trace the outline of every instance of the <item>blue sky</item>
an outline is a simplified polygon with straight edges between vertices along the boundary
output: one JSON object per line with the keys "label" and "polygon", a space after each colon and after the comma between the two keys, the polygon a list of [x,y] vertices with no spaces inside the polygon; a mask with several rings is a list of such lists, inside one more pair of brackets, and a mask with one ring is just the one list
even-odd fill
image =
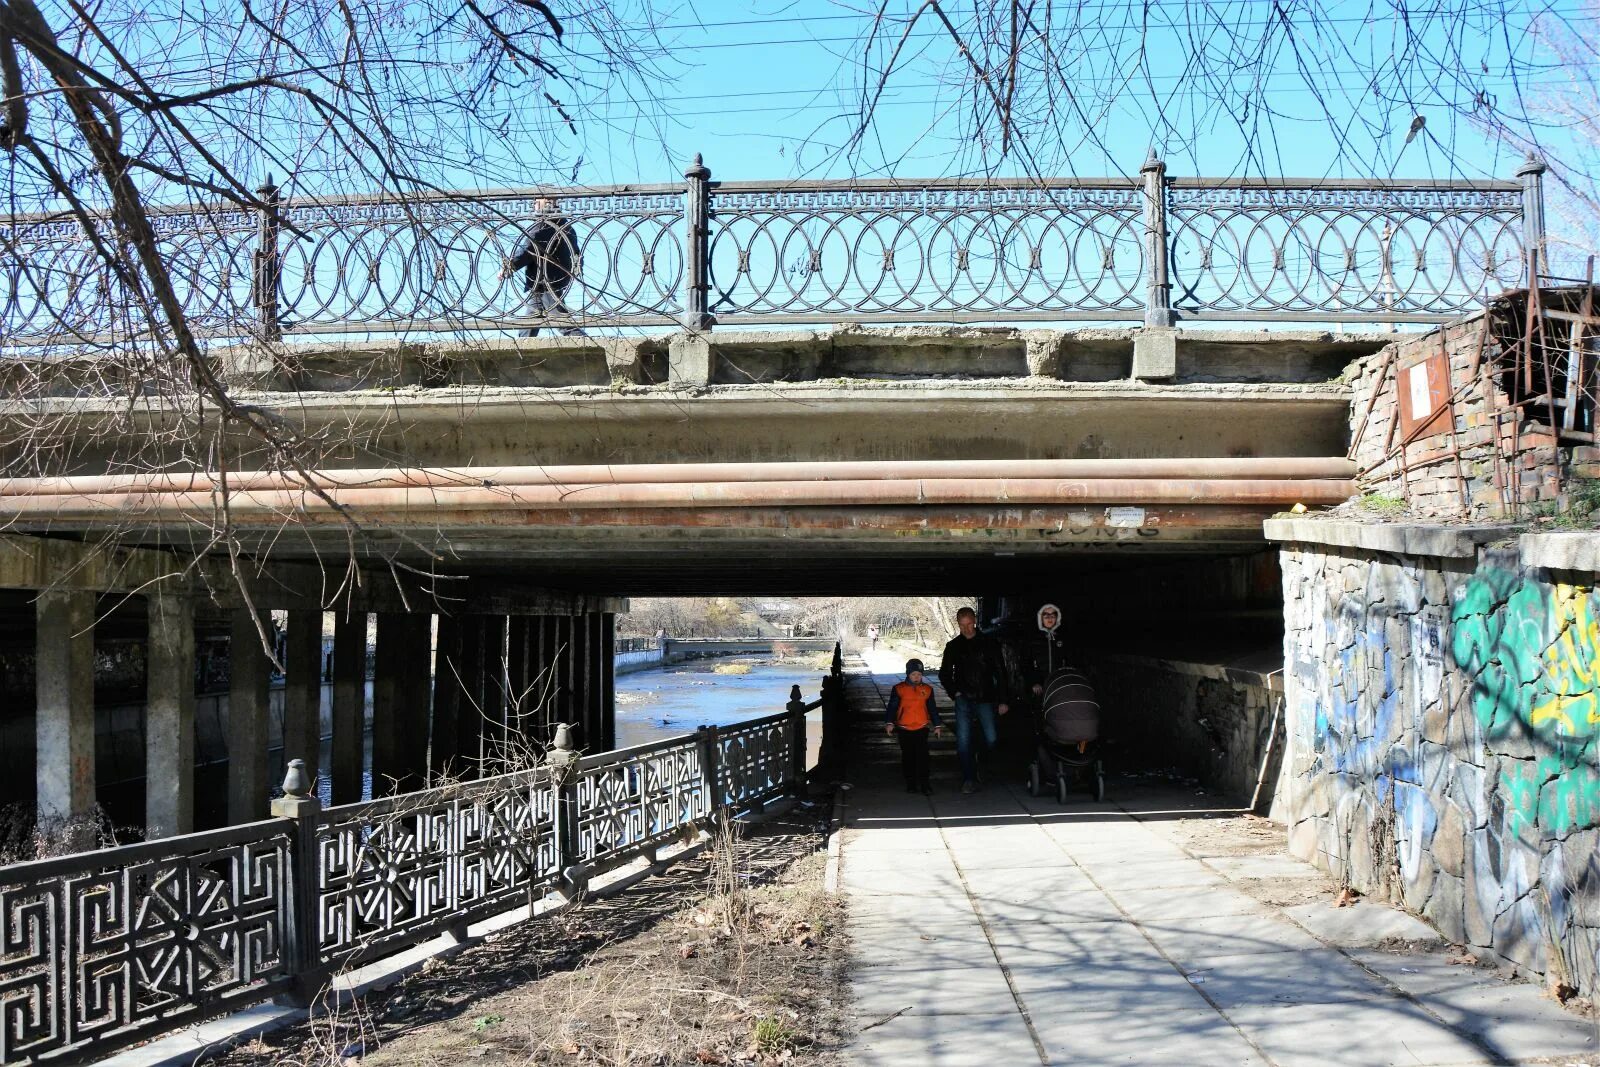
{"label": "blue sky", "polygon": [[[1284,3],[1303,51],[1321,57],[1309,70],[1299,68],[1268,0],[1155,0],[1142,7],[1115,0],[1089,0],[1085,23],[1116,28],[1116,37],[1078,38],[1085,52],[1070,74],[1080,96],[1101,98],[1101,108],[1064,131],[1032,136],[1047,172],[1099,176],[1135,172],[1155,140],[1174,174],[1511,178],[1521,158],[1461,118],[1479,92],[1504,109],[1523,93],[1563,92],[1564,72],[1544,65],[1525,28],[1536,14],[1592,26],[1595,12],[1572,0],[1544,4],[1458,3],[1413,6],[1408,24],[1386,3],[1322,2],[1319,26],[1298,13],[1304,4]],[[730,180],[887,174],[1020,173],[1026,166],[1014,159],[996,165],[962,136],[961,66],[939,24],[924,16],[879,106],[873,135],[856,156],[842,153],[858,98],[867,21],[852,8],[826,0],[723,0],[699,9],[699,26],[688,8],[664,15],[660,39],[671,51],[675,82],[659,86],[660,109],[621,99],[592,99],[579,136],[570,140],[580,182],[672,181],[692,153],[701,151],[716,177]],[[1230,115],[1185,72],[1206,24],[1229,24],[1261,53],[1229,56],[1212,45],[1212,69],[1237,68],[1221,79],[1230,94],[1259,83],[1274,115]],[[1404,137],[1417,113],[1427,120],[1423,133],[1407,144]],[[1240,122],[1258,122],[1251,156]],[[889,0],[889,12],[902,17],[916,4]],[[1158,102],[1172,119],[1165,134],[1155,118]],[[1132,48],[1141,41],[1148,50],[1142,63]],[[1108,95],[1133,71],[1135,80]]]}

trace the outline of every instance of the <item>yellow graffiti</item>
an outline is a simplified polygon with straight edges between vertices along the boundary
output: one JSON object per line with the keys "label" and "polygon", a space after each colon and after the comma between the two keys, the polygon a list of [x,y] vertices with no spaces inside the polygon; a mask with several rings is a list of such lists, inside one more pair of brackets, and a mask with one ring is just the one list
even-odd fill
{"label": "yellow graffiti", "polygon": [[1554,587],[1550,608],[1551,629],[1560,635],[1543,653],[1543,667],[1548,695],[1533,704],[1528,722],[1536,727],[1553,722],[1558,733],[1574,736],[1589,735],[1600,721],[1600,697],[1595,690],[1600,674],[1600,620],[1591,609],[1591,591],[1588,587],[1559,584]]}

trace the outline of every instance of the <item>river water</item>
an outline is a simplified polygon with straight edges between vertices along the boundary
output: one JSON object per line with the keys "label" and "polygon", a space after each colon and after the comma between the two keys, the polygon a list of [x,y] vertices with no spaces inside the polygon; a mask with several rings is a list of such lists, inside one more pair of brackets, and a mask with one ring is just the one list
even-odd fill
{"label": "river water", "polygon": [[[616,678],[616,723],[618,747],[628,747],[694,731],[701,725],[726,725],[783,711],[792,685],[799,684],[805,701],[816,701],[826,669],[812,666],[768,663],[733,657],[686,663],[623,675]],[[747,663],[751,668],[748,674],[717,674],[713,668],[718,664]]]}

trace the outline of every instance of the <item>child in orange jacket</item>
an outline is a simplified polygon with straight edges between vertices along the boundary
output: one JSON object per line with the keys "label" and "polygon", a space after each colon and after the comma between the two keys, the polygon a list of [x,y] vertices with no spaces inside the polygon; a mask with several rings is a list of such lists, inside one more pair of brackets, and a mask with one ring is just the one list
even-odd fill
{"label": "child in orange jacket", "polygon": [[942,725],[939,717],[933,688],[923,681],[923,663],[918,659],[910,659],[906,665],[906,680],[893,686],[886,706],[886,733],[895,734],[901,749],[907,792],[931,795],[930,768],[928,737],[930,728],[936,737],[942,735]]}

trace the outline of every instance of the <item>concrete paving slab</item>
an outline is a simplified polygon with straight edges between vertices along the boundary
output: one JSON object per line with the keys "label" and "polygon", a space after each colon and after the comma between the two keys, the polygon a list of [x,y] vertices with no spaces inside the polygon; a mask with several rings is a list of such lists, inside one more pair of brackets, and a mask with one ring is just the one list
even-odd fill
{"label": "concrete paving slab", "polygon": [[1061,925],[1031,921],[1017,922],[991,920],[986,923],[989,937],[1006,964],[1040,964],[1058,962],[1067,965],[1097,965],[1130,958],[1138,959],[1159,958],[1160,953],[1135,926],[1124,923],[1068,924]]}
{"label": "concrete paving slab", "polygon": [[1007,1013],[926,1016],[914,1014],[900,1016],[861,1034],[844,1052],[844,1061],[857,1067],[905,1067],[910,1064],[929,1067],[1009,1067],[1042,1063],[1022,1016],[1014,1010]]}
{"label": "concrete paving slab", "polygon": [[885,967],[856,969],[852,976],[853,1003],[858,1018],[878,1018],[906,1008],[910,1014],[936,1015],[997,1014],[1016,1011],[1016,1004],[1002,971],[992,963],[985,966],[945,968],[909,968]]}
{"label": "concrete paving slab", "polygon": [[851,924],[852,954],[857,966],[870,968],[889,967],[941,970],[975,967],[997,967],[995,951],[977,924],[950,928],[941,932],[913,932],[887,924],[861,925]]}
{"label": "concrete paving slab", "polygon": [[1158,1015],[1142,1014],[1132,1017],[1119,1011],[1043,1013],[1032,1011],[1035,1027],[1053,1063],[1084,1067],[1107,1065],[1138,1065],[1142,1067],[1260,1067],[1267,1062],[1227,1021],[1209,1009],[1173,1011]]}
{"label": "concrete paving slab", "polygon": [[1194,859],[1176,845],[1148,835],[1136,836],[1126,841],[1081,843],[1067,836],[1059,836],[1055,839],[1070,857],[1081,865],[1115,863],[1135,855],[1140,862],[1189,861]]}
{"label": "concrete paving slab", "polygon": [[1110,857],[1103,859],[1079,856],[1079,863],[1101,888],[1114,893],[1118,889],[1146,889],[1184,887],[1199,888],[1224,884],[1224,878],[1198,861],[1192,860],[1116,860]]}
{"label": "concrete paving slab", "polygon": [[1268,914],[1269,909],[1254,898],[1236,890],[1218,886],[1198,892],[1191,888],[1118,889],[1111,892],[1111,899],[1136,922],[1179,920],[1228,915]]}
{"label": "concrete paving slab", "polygon": [[1022,957],[1008,954],[1007,968],[1013,985],[1032,1015],[1042,1018],[1069,1012],[1092,1011],[1117,1011],[1138,1014],[1206,1009],[1213,1010],[1197,990],[1169,963],[1157,956],[1126,958],[1102,965],[1063,961],[1053,963],[1019,962]]}
{"label": "concrete paving slab", "polygon": [[990,868],[962,863],[962,870],[967,888],[978,901],[1040,905],[1065,894],[1097,890],[1094,884],[1082,870],[1073,866],[1017,868]]}
{"label": "concrete paving slab", "polygon": [[850,893],[883,894],[897,896],[924,896],[947,893],[964,894],[960,880],[953,866],[941,871],[889,870],[878,868],[852,869],[850,858],[845,858],[841,866],[841,883]]}
{"label": "concrete paving slab", "polygon": [[1349,959],[1332,949],[1320,949],[1289,953],[1268,953],[1215,957],[1186,968],[1186,974],[1205,996],[1225,1012],[1244,1006],[1281,1006],[1287,1004],[1346,1004],[1353,1001],[1397,1000],[1399,995]]}
{"label": "concrete paving slab", "polygon": [[1361,903],[1351,907],[1339,908],[1327,903],[1314,903],[1283,909],[1284,914],[1322,939],[1342,947],[1372,946],[1392,938],[1442,944],[1443,938],[1423,920],[1392,907],[1375,903]]}
{"label": "concrete paving slab", "polygon": [[1227,1011],[1227,1017],[1280,1067],[1431,1067],[1493,1063],[1490,1055],[1468,1038],[1451,1030],[1407,1000],[1391,1000],[1380,1004],[1368,1002],[1356,1013],[1348,1003],[1311,1003],[1242,1007]]}
{"label": "concrete paving slab", "polygon": [[852,925],[874,922],[900,923],[904,929],[915,930],[959,924],[977,925],[977,917],[965,894],[935,897],[886,894],[852,893],[847,904],[848,921]]}
{"label": "concrete paving slab", "polygon": [[864,872],[886,870],[945,873],[954,871],[955,866],[949,851],[943,848],[931,849],[897,849],[885,851],[873,851],[850,848],[843,853],[842,869]]}
{"label": "concrete paving slab", "polygon": [[1326,874],[1310,864],[1288,855],[1258,855],[1254,856],[1213,857],[1205,860],[1206,864],[1230,879],[1275,878],[1328,878]]}
{"label": "concrete paving slab", "polygon": [[1393,952],[1376,949],[1355,949],[1349,953],[1352,958],[1407,993],[1420,996],[1444,989],[1503,985],[1506,981],[1495,968],[1450,962],[1455,955],[1446,949],[1430,952]]}
{"label": "concrete paving slab", "polygon": [[1318,940],[1294,924],[1270,914],[1249,913],[1243,914],[1152,921],[1141,924],[1146,934],[1170,957],[1184,967],[1192,969],[1215,957],[1274,952],[1295,952],[1320,948]]}
{"label": "concrete paving slab", "polygon": [[984,898],[979,902],[984,915],[989,918],[1021,922],[1049,922],[1061,924],[1110,922],[1124,922],[1124,915],[1105,894],[1095,889],[1053,893],[1037,900],[1022,902],[1003,901],[992,897]]}
{"label": "concrete paving slab", "polygon": [[1505,1060],[1522,1060],[1546,1057],[1591,1056],[1600,1051],[1595,1023],[1566,1011],[1529,982],[1458,985],[1438,990],[1421,997],[1422,1006],[1460,1032],[1474,1037]]}
{"label": "concrete paving slab", "polygon": [[885,825],[865,827],[860,826],[844,831],[842,845],[852,853],[939,850],[946,847],[940,830],[935,826],[902,826]]}

